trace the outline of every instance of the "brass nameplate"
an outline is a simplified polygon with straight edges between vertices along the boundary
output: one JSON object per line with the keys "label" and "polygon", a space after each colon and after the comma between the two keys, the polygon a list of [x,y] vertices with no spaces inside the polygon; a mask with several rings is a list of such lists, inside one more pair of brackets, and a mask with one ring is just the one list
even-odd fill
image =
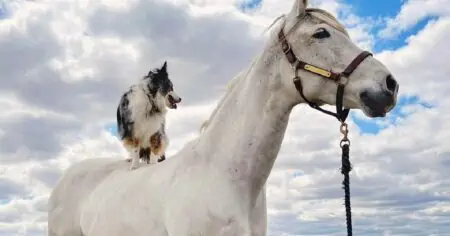
{"label": "brass nameplate", "polygon": [[308,64],[304,66],[304,69],[309,71],[320,75],[328,78],[331,76],[331,72],[327,71],[317,67],[316,67]]}

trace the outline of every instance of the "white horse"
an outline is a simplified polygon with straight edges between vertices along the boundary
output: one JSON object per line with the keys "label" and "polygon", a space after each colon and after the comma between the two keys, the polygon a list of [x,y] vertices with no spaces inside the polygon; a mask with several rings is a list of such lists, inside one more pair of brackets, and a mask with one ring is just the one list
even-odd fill
{"label": "white horse", "polygon": [[[321,104],[337,105],[342,100],[344,107],[363,110],[368,117],[382,117],[395,106],[398,89],[398,84],[385,66],[377,60],[367,55],[356,63],[351,63],[362,51],[351,41],[342,25],[328,13],[322,10],[306,8],[306,0],[295,0],[294,6],[271,35],[265,49],[245,71],[235,81],[217,107],[201,135],[184,146],[177,154],[157,165],[145,165],[130,173],[126,160],[92,159],[83,161],[69,168],[62,177],[49,198],[48,230],[50,236],[169,236],[214,236],[261,236],[266,235],[266,217],[265,184],[280,149],[291,111],[295,105],[309,101]],[[279,31],[284,31],[292,55],[288,56],[288,48],[281,49]],[[293,81],[295,73],[300,77],[303,95],[299,93]],[[349,64],[353,64],[353,70],[341,79],[336,72],[343,71]],[[345,85],[345,91],[342,96],[336,96],[338,84]],[[291,69],[293,64],[298,65],[296,70]],[[297,58],[310,64],[299,63]]]}

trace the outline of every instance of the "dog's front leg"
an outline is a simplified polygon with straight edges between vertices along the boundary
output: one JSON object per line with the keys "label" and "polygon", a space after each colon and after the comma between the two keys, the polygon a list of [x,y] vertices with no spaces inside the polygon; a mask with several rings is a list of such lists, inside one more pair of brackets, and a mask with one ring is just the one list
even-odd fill
{"label": "dog's front leg", "polygon": [[150,158],[150,164],[154,164],[158,163],[159,156],[155,155],[151,152],[148,154],[150,155],[149,160]]}
{"label": "dog's front leg", "polygon": [[131,152],[131,163],[130,170],[134,170],[138,168],[139,164],[139,162],[140,158],[138,149],[137,148]]}
{"label": "dog's front leg", "polygon": [[139,164],[139,145],[140,143],[138,139],[134,139],[130,137],[126,137],[125,139],[124,137],[123,143],[126,150],[127,150],[130,157],[131,158],[126,160],[129,161],[131,162],[130,170],[133,170],[137,168]]}

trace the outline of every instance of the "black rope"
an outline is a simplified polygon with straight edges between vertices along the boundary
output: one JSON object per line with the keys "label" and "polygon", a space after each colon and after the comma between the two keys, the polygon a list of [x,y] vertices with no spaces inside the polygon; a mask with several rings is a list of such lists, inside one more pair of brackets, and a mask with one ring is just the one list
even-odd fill
{"label": "black rope", "polygon": [[342,165],[341,172],[344,176],[344,179],[342,183],[343,184],[343,188],[345,192],[345,208],[346,214],[347,234],[348,236],[352,236],[352,225],[351,212],[350,191],[350,182],[349,173],[352,169],[351,164],[349,158],[349,145],[347,144],[343,144],[342,146],[341,144],[342,152]]}

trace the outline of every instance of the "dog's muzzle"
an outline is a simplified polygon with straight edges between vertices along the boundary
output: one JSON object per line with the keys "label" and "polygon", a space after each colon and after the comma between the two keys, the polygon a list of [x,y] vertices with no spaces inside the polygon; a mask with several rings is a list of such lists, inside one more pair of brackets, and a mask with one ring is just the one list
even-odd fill
{"label": "dog's muzzle", "polygon": [[173,94],[169,94],[168,97],[169,106],[168,107],[172,109],[176,109],[177,107],[177,103],[180,103],[182,99],[180,97],[172,95]]}

